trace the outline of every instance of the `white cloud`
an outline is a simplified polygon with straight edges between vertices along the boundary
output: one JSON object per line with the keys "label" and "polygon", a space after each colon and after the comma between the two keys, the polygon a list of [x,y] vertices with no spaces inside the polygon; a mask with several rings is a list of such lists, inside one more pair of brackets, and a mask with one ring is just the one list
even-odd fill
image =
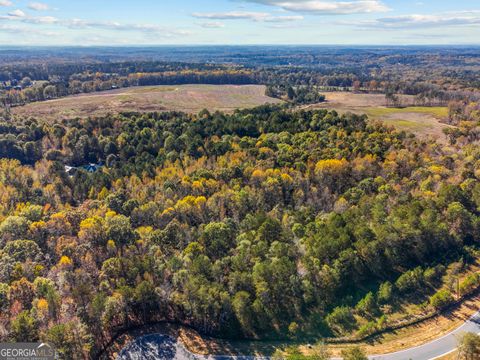
{"label": "white cloud", "polygon": [[16,18],[21,18],[26,17],[26,15],[22,10],[18,9],[13,11],[12,11],[7,14],[10,16]]}
{"label": "white cloud", "polygon": [[297,29],[302,27],[297,24],[291,23],[275,23],[277,24],[272,24],[267,26],[268,28],[277,29]]}
{"label": "white cloud", "polygon": [[0,0],[0,6],[11,6],[14,4],[11,1],[7,0]]}
{"label": "white cloud", "polygon": [[36,29],[34,32],[31,27],[22,27],[13,25],[5,24],[0,24],[0,33],[24,34],[28,34],[29,38],[40,36],[44,36],[53,37],[60,35],[58,33],[51,31],[45,31]]}
{"label": "white cloud", "polygon": [[39,2],[33,2],[28,4],[28,8],[29,8],[36,11],[44,11],[49,10],[49,8],[48,4],[43,3]]}
{"label": "white cloud", "polygon": [[55,25],[60,27],[64,27],[72,29],[94,29],[131,32],[139,32],[149,36],[153,36],[159,38],[172,38],[178,36],[186,36],[191,34],[191,32],[187,30],[158,25],[156,24],[136,24],[122,23],[111,21],[92,21],[81,19],[60,19],[50,16],[31,16],[26,14],[20,10],[16,10],[4,15],[0,16],[0,20],[7,21],[18,22],[37,25]]}
{"label": "white cloud", "polygon": [[264,18],[270,16],[268,13],[255,12],[235,11],[230,12],[212,13],[193,13],[192,16],[197,18],[210,19],[226,20],[249,19],[259,21]]}
{"label": "white cloud", "polygon": [[304,17],[299,15],[297,16],[275,16],[269,17],[264,20],[266,22],[279,23],[290,22],[302,20],[304,19]]}
{"label": "white cloud", "polygon": [[230,11],[232,12],[208,13],[193,13],[192,16],[197,18],[217,20],[240,20],[244,19],[251,20],[259,22],[286,22],[302,20],[304,16],[274,16],[268,13],[260,12]]}
{"label": "white cloud", "polygon": [[4,32],[9,33],[15,33],[22,32],[22,28],[16,27],[18,26],[13,26],[6,24],[0,24],[0,33]]}
{"label": "white cloud", "polygon": [[471,11],[469,12],[454,12],[439,14],[417,14],[394,16],[359,22],[358,26],[369,28],[396,29],[430,28],[456,26],[475,26],[480,25],[480,11]]}
{"label": "white cloud", "polygon": [[363,13],[368,13],[385,12],[390,10],[381,0],[364,0],[342,1],[305,0],[246,0],[244,1],[279,7],[285,10],[290,11],[322,15],[341,15]]}
{"label": "white cloud", "polygon": [[91,21],[79,19],[72,19],[70,20],[61,20],[60,24],[64,25],[70,28],[85,28],[98,29],[122,31],[137,31],[147,33],[153,33],[157,36],[164,37],[183,36],[192,34],[188,30],[176,29],[154,24],[127,24],[116,22]]}
{"label": "white cloud", "polygon": [[204,28],[221,28],[225,27],[225,24],[221,22],[204,22],[202,23],[198,23],[198,25]]}
{"label": "white cloud", "polygon": [[59,23],[60,20],[54,17],[50,16],[42,16],[40,17],[28,17],[22,20],[22,21],[26,23],[37,24],[54,24]]}

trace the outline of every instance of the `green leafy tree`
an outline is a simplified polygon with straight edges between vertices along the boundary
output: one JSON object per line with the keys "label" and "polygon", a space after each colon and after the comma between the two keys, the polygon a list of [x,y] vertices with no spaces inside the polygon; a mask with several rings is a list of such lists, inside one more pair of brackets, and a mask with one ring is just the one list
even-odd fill
{"label": "green leafy tree", "polygon": [[36,319],[31,315],[29,311],[22,311],[18,316],[11,321],[10,325],[11,329],[10,336],[12,341],[19,342],[36,342],[38,339],[38,325]]}
{"label": "green leafy tree", "polygon": [[235,238],[235,229],[230,225],[224,222],[214,222],[209,224],[205,226],[203,233],[201,236],[201,241],[206,250],[208,255],[213,259],[223,257],[227,254],[228,250],[232,248],[234,244]]}
{"label": "green leafy tree", "polygon": [[439,310],[446,307],[454,302],[454,298],[450,291],[446,290],[447,289],[443,289],[441,290],[440,290],[432,296],[430,298],[430,303],[435,309]]}
{"label": "green leafy tree", "polygon": [[351,308],[344,306],[340,307],[336,307],[329,315],[328,313],[326,320],[331,329],[341,334],[345,334],[357,327],[357,322],[354,316],[353,317],[353,312]]}
{"label": "green leafy tree", "polygon": [[355,310],[359,313],[363,315],[370,316],[375,315],[375,314],[378,310],[378,309],[375,297],[373,293],[369,292],[364,298],[359,301],[355,307]]}
{"label": "green leafy tree", "polygon": [[380,304],[383,304],[390,303],[393,297],[393,285],[389,282],[385,282],[381,284],[377,294],[377,299]]}
{"label": "green leafy tree", "polygon": [[474,360],[479,358],[480,354],[480,336],[476,334],[472,333],[465,333],[459,337],[458,342],[458,355],[459,359],[466,360]]}

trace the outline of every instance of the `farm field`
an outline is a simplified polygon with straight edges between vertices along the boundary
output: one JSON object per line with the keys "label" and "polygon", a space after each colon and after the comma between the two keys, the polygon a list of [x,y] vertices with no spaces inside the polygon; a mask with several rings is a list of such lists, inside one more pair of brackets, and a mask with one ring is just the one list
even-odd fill
{"label": "farm field", "polygon": [[414,106],[414,96],[400,95],[401,101],[406,106],[402,108],[390,108],[386,107],[386,103],[385,96],[381,94],[357,94],[345,92],[329,92],[324,94],[326,95],[326,102],[309,106],[307,108],[321,108],[334,109],[340,113],[351,112],[359,114],[367,114],[371,120],[381,121],[396,128],[401,131],[404,130],[415,134],[421,137],[432,137],[437,139],[442,142],[446,140],[442,130],[450,126],[442,122],[448,115],[448,109],[445,107],[434,107]]}
{"label": "farm field", "polygon": [[99,115],[104,115],[109,113],[133,111],[138,112],[167,111],[175,110],[196,113],[205,108],[211,111],[221,111],[230,112],[238,108],[249,108],[269,103],[278,103],[282,101],[265,95],[265,86],[257,85],[182,85],[180,86],[154,86],[125,88],[98,93],[77,95],[43,102],[38,102],[14,108],[13,113],[17,115],[38,117],[48,120],[52,120]]}

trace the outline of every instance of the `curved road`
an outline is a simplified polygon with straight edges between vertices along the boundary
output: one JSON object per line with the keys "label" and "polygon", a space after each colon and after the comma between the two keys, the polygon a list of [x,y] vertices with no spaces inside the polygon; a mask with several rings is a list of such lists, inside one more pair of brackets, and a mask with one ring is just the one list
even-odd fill
{"label": "curved road", "polygon": [[480,333],[480,312],[478,312],[461,326],[452,332],[433,341],[420,346],[397,352],[383,355],[379,355],[369,356],[369,359],[374,360],[432,360],[454,351],[457,347],[458,338],[463,333],[467,332]]}
{"label": "curved road", "polygon": [[[122,350],[118,355],[117,360],[220,360],[267,360],[267,357],[242,356],[206,356],[196,355],[189,352],[179,343],[174,339],[166,335],[158,334],[151,334],[137,339]],[[456,349],[458,337],[463,333],[467,332],[480,333],[480,312],[478,312],[461,326],[452,332],[429,343],[398,352],[381,355],[375,355],[369,356],[369,360],[432,360],[452,352]],[[339,358],[335,358],[331,360],[339,360]]]}

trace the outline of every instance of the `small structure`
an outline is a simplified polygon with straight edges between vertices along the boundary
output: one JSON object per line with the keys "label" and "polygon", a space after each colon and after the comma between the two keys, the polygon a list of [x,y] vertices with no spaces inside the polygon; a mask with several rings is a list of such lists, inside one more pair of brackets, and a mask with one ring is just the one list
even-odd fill
{"label": "small structure", "polygon": [[94,173],[98,171],[103,167],[103,163],[93,164],[95,163],[90,163],[90,164],[77,167],[65,165],[64,168],[65,168],[65,172],[71,177],[75,175],[78,170],[81,169],[86,171],[89,173]]}
{"label": "small structure", "polygon": [[65,171],[70,177],[74,176],[77,170],[77,168],[75,167],[65,165]]}
{"label": "small structure", "polygon": [[85,170],[90,173],[93,173],[99,170],[102,166],[101,164],[95,164],[91,163],[89,164],[81,167]]}

